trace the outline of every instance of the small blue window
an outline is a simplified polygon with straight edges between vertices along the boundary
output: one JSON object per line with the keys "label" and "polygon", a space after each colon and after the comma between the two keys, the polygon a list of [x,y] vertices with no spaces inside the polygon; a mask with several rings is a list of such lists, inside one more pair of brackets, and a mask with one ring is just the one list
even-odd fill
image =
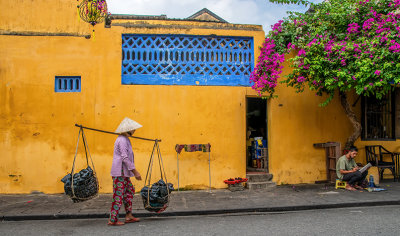
{"label": "small blue window", "polygon": [[79,76],[56,76],[55,79],[55,92],[81,92],[81,77]]}

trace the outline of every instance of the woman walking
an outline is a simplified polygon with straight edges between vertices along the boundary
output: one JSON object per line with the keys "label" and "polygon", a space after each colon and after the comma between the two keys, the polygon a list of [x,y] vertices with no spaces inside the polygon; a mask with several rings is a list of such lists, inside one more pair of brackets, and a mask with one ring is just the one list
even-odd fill
{"label": "woman walking", "polygon": [[[126,117],[120,124],[115,132],[120,134],[117,138],[114,145],[114,150],[111,174],[113,181],[113,198],[110,216],[108,223],[108,225],[115,226],[120,226],[126,223],[132,223],[137,222],[141,219],[135,218],[132,214],[132,201],[135,190],[133,185],[130,180],[130,177],[134,177],[138,180],[142,180],[140,173],[135,169],[134,156],[131,143],[128,137],[132,136],[136,129],[143,127],[140,124]],[[125,223],[118,221],[119,211],[122,205],[123,203],[126,211]]]}

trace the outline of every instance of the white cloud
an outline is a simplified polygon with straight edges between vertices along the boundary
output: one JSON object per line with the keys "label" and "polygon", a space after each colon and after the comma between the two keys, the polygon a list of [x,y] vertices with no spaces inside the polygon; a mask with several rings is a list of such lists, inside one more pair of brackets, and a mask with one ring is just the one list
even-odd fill
{"label": "white cloud", "polygon": [[124,14],[147,15],[160,15],[165,14],[169,18],[185,18],[190,16],[205,7],[227,21],[231,23],[263,25],[264,30],[266,33],[270,30],[270,26],[286,16],[286,11],[300,11],[304,12],[307,8],[300,6],[293,6],[273,4],[266,0],[107,0],[109,11],[113,14]]}

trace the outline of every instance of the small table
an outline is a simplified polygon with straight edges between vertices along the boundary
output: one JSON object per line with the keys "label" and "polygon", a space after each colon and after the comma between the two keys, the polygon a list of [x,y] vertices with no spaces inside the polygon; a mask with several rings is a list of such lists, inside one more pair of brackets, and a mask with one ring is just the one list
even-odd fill
{"label": "small table", "polygon": [[341,155],[341,144],[338,142],[327,142],[325,143],[317,143],[313,144],[314,147],[319,148],[325,148],[326,157],[326,161],[327,181],[328,181],[334,184],[337,178],[336,170],[336,166],[337,162]]}

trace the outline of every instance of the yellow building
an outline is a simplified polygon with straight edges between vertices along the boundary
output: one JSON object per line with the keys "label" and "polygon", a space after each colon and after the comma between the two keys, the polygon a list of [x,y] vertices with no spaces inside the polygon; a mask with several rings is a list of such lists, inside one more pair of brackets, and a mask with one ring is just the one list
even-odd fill
{"label": "yellow building", "polygon": [[[59,180],[70,171],[75,152],[78,130],[74,125],[79,124],[113,132],[124,117],[130,117],[144,126],[134,134],[141,137],[162,139],[160,146],[168,179],[176,188],[178,179],[176,144],[211,144],[211,187],[216,188],[226,188],[223,180],[233,177],[245,177],[247,165],[253,165],[247,158],[247,134],[252,131],[268,141],[268,165],[264,169],[274,175],[274,181],[278,184],[312,183],[326,179],[325,150],[313,148],[313,143],[336,141],[343,143],[351,132],[351,125],[344,114],[337,98],[326,108],[317,107],[324,100],[309,92],[297,95],[293,89],[281,86],[277,90],[278,98],[271,100],[259,99],[249,85],[248,78],[259,54],[265,35],[260,25],[231,24],[205,9],[186,19],[170,19],[165,16],[112,15],[111,27],[101,24],[94,27],[80,20],[77,14],[75,1],[65,0],[0,0],[1,13],[0,18],[0,151],[2,149],[0,171],[0,193],[28,193],[35,191],[50,193],[63,193],[63,185]],[[112,192],[110,172],[115,136],[87,130],[86,135],[99,179],[101,192]],[[208,189],[209,179],[208,153],[200,152],[182,152],[179,157],[179,175],[180,187],[187,189]],[[153,143],[141,140],[133,140],[136,167],[144,176]],[[80,147],[77,168],[85,168],[85,161]],[[384,144],[393,151],[397,142],[393,140]],[[134,180],[137,190],[143,186],[143,182]],[[376,142],[358,141],[359,147]],[[364,162],[364,154],[361,150],[358,161]],[[361,105],[357,102],[356,108],[361,114]],[[285,64],[284,74],[290,68]],[[94,28],[95,38],[91,37]]]}

